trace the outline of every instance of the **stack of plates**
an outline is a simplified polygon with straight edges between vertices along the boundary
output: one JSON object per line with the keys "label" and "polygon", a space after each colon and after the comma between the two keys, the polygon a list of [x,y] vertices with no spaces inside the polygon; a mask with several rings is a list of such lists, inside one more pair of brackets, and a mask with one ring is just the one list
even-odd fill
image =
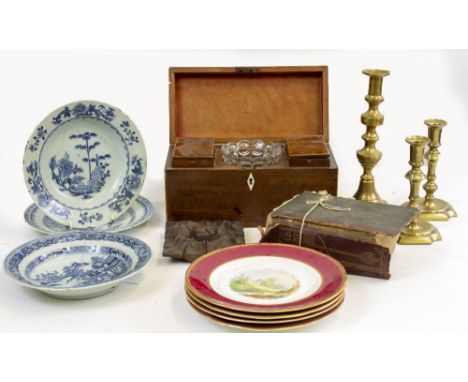
{"label": "stack of plates", "polygon": [[190,305],[199,313],[220,324],[250,330],[269,331],[291,329],[311,324],[335,312],[343,304],[346,279],[345,270],[337,261],[317,251],[295,246],[280,244],[250,244],[227,248],[207,254],[196,260],[187,270],[185,284],[186,297]]}
{"label": "stack of plates", "polygon": [[149,247],[141,241],[128,236],[112,233],[135,227],[149,219],[153,211],[150,201],[139,195],[146,175],[146,149],[140,133],[129,117],[116,107],[97,101],[78,101],[63,106],[53,111],[35,128],[26,145],[23,158],[23,175],[28,190],[35,203],[25,211],[25,220],[34,228],[45,233],[57,233],[44,238],[36,239],[13,250],[5,259],[4,266],[7,274],[20,284],[58,298],[77,299],[96,297],[111,291],[125,279],[138,272],[147,264],[152,255]]}

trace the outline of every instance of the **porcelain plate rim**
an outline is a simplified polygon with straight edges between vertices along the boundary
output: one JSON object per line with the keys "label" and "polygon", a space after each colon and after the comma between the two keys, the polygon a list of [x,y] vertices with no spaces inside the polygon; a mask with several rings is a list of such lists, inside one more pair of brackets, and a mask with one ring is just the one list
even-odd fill
{"label": "porcelain plate rim", "polygon": [[[32,213],[37,210],[43,212],[43,211],[37,204],[33,203],[26,208],[23,215],[25,222],[32,228],[38,232],[46,234],[52,234],[68,232],[75,230],[81,230],[79,231],[87,230],[104,231],[114,233],[125,231],[138,227],[150,220],[154,213],[154,207],[150,200],[142,195],[138,195],[136,199],[131,203],[129,209],[137,202],[143,204],[148,211],[143,218],[126,226],[122,226],[116,229],[104,229],[107,225],[112,223],[112,221],[101,226],[86,228],[77,228],[60,231],[53,230],[41,224],[34,222],[31,218]],[[68,227],[58,222],[56,222],[64,227]],[[127,213],[128,210],[123,213]],[[44,212],[45,216],[47,216]]]}

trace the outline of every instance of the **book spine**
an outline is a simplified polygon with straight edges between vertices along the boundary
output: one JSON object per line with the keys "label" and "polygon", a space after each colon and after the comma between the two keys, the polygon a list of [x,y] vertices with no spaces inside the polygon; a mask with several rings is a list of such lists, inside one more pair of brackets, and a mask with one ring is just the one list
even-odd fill
{"label": "book spine", "polygon": [[[305,227],[309,230],[319,232],[323,234],[328,234],[334,236],[343,236],[356,241],[364,242],[387,248],[391,252],[393,251],[399,236],[391,236],[380,233],[359,231],[350,227],[345,228],[336,226],[323,225],[310,221],[305,221]],[[270,214],[267,221],[267,228],[278,225],[292,226],[295,227],[300,228],[302,221],[290,218]]]}
{"label": "book spine", "polygon": [[[308,228],[304,230],[302,240],[302,246],[317,250],[338,260],[345,268],[347,273],[364,276],[386,279],[390,278],[389,266],[390,262],[390,253],[387,248],[376,245],[347,238],[339,237],[327,234]],[[297,245],[299,241],[299,228],[282,225],[278,225],[268,229],[261,242],[272,242]]]}

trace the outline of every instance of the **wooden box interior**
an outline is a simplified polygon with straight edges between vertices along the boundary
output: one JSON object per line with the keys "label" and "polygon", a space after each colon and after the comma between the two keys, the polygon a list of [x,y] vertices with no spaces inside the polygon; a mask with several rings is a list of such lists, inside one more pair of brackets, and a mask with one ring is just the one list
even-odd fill
{"label": "wooden box interior", "polygon": [[[240,220],[245,227],[263,225],[268,214],[275,207],[305,190],[326,190],[335,196],[337,192],[338,168],[329,145],[328,108],[328,67],[240,67],[234,68],[170,68],[170,145],[165,170],[166,212],[168,220]],[[223,143],[243,139],[259,139],[279,142],[283,148],[279,163],[248,169],[226,164],[223,159],[221,148]],[[189,158],[183,158],[183,162],[175,163],[173,159],[175,140],[201,138],[214,138],[214,152],[213,165],[209,167],[200,166],[200,157],[195,163]],[[330,154],[327,158],[298,158],[298,162],[291,163],[288,157],[287,142],[289,138],[320,135]],[[254,186],[250,188],[249,178],[254,177]]]}
{"label": "wooden box interior", "polygon": [[263,67],[259,68],[170,68],[170,143],[174,143],[177,137],[213,137],[216,144],[234,140],[257,138],[284,141],[289,137],[300,136],[321,135],[328,143],[328,74],[327,67]]}

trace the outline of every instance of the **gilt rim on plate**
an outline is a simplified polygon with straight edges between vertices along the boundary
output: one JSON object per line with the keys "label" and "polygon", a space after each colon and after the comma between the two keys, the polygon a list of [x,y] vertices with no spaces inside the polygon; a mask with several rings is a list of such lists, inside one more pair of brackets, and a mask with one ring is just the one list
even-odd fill
{"label": "gilt rim on plate", "polygon": [[262,312],[252,313],[242,312],[221,307],[210,303],[194,295],[190,290],[186,289],[186,297],[188,296],[193,300],[211,310],[211,311],[238,317],[243,318],[261,320],[284,319],[293,318],[300,319],[300,317],[306,316],[312,313],[329,307],[335,303],[344,296],[344,291],[340,293],[335,297],[324,303],[308,309],[291,312],[281,313],[266,313]]}
{"label": "gilt rim on plate", "polygon": [[260,332],[283,331],[301,328],[309,325],[314,324],[329,316],[333,314],[340,308],[343,303],[343,301],[334,308],[329,311],[322,314],[318,316],[303,320],[301,320],[291,323],[275,324],[267,325],[247,323],[243,323],[226,320],[220,318],[201,311],[195,307],[192,308],[201,315],[204,316],[213,322],[219,324],[219,325],[237,329]]}
{"label": "gilt rim on plate", "polygon": [[[262,312],[271,313],[290,312],[311,308],[335,298],[344,289],[346,282],[346,272],[341,264],[327,255],[311,249],[286,244],[266,243],[248,244],[230,247],[208,253],[193,262],[186,272],[185,281],[186,287],[196,296],[214,305],[234,310],[253,313]],[[210,277],[213,271],[227,262],[256,256],[260,257],[267,256],[278,257],[300,262],[309,266],[319,273],[322,279],[320,286],[317,290],[302,299],[286,303],[258,304],[242,302],[224,296],[215,291],[210,282]]]}
{"label": "gilt rim on plate", "polygon": [[225,313],[221,313],[211,309],[202,304],[188,295],[186,297],[189,304],[193,307],[195,307],[204,312],[218,318],[241,323],[250,323],[266,325],[277,324],[292,323],[304,320],[325,314],[326,312],[331,311],[342,303],[344,299],[344,294],[341,294],[338,299],[333,300],[333,302],[327,306],[322,308],[311,311],[309,313],[302,316],[294,317],[276,318],[266,319],[264,318],[260,320],[255,317],[240,317],[237,315],[232,315]]}

